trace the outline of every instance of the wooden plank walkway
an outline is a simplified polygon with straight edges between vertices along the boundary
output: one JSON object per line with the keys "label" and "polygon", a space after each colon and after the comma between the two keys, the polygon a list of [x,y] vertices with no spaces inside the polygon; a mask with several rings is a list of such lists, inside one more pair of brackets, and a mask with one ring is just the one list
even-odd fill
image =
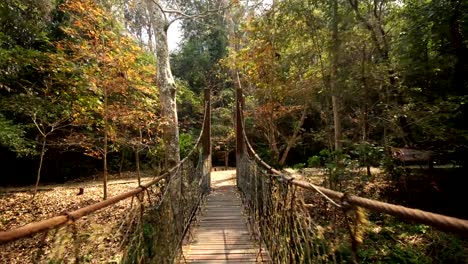
{"label": "wooden plank walkway", "polygon": [[192,223],[189,241],[183,247],[183,255],[181,259],[181,263],[250,263],[269,262],[268,254],[262,245],[259,242],[254,240],[248,225],[247,217],[243,213],[243,206],[239,195],[236,190],[235,183],[235,170],[229,171],[219,171],[211,173],[212,185],[212,191],[208,196],[202,207],[198,218]]}

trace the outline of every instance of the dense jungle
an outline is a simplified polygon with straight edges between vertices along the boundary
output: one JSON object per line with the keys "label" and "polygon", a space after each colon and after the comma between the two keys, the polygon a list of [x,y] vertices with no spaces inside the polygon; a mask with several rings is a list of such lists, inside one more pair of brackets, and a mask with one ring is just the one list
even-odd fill
{"label": "dense jungle", "polygon": [[[93,195],[75,205],[87,204],[109,198],[130,186],[130,180],[144,181],[167,170],[189,154],[202,128],[205,110],[204,91],[210,91],[212,162],[217,169],[236,167],[236,90],[243,90],[242,107],[246,135],[261,158],[274,167],[331,189],[468,220],[468,209],[465,204],[468,174],[468,0],[198,0],[1,0],[0,5],[0,232],[54,215],[71,206],[67,203],[82,194]],[[387,224],[364,238],[365,243],[359,257],[363,263],[468,263],[468,240],[458,235],[436,231],[424,225],[369,215],[371,222]],[[25,253],[11,248],[3,263],[21,261]],[[181,35],[177,45],[169,50],[168,44],[175,32]],[[103,254],[97,263],[108,262],[112,255]],[[125,209],[111,217],[116,222]]]}

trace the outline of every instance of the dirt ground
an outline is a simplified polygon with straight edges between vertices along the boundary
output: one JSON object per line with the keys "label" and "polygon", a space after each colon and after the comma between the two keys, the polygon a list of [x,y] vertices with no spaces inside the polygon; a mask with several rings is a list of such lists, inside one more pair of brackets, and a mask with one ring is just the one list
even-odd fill
{"label": "dirt ground", "polygon": [[[0,187],[0,231],[8,230],[53,217],[101,201],[103,196],[103,185],[101,180],[95,179],[79,182],[71,182],[64,184],[56,184],[40,185],[36,197],[32,201],[32,192],[33,186],[13,187]],[[123,253],[124,240],[128,234],[128,222],[139,215],[136,211],[138,201],[130,199],[126,199],[116,204],[103,209],[97,212],[79,219],[76,223],[77,234],[79,238],[81,260],[85,263],[119,263]],[[17,240],[0,246],[0,263],[51,263],[47,259],[53,258],[59,259],[65,256],[65,260],[60,263],[68,263],[67,259],[73,259],[73,235],[75,231],[69,228],[61,228],[44,234],[37,234],[31,237]],[[108,196],[111,197],[137,187],[137,176],[135,172],[128,172],[120,174],[110,175],[108,182]],[[212,174],[212,183],[219,188],[235,183],[235,170],[224,170],[224,168],[217,168]],[[149,173],[142,173],[142,183],[152,180],[153,176]],[[80,187],[85,191],[82,195],[78,195]]]}
{"label": "dirt ground", "polygon": [[[8,230],[65,213],[101,201],[103,196],[102,182],[94,180],[82,182],[76,182],[59,185],[49,185],[41,186],[34,200],[32,200],[32,186],[22,187],[0,187],[0,231]],[[132,209],[137,206],[137,201],[127,199],[108,207],[93,214],[84,217],[77,221],[76,226],[78,235],[82,241],[94,241],[82,246],[83,256],[83,261],[89,263],[113,262],[118,260],[122,254],[120,245],[122,237],[126,234],[124,224],[129,218],[134,217]],[[61,229],[57,230],[51,230],[43,241],[44,235],[39,234],[29,238],[22,239],[0,246],[0,263],[34,263],[35,259],[40,263],[44,263],[47,256],[64,254],[61,252],[54,252],[54,250],[65,251],[67,249],[53,248],[53,244],[68,239],[73,232]],[[137,187],[136,173],[128,172],[121,175],[110,175],[108,183],[108,196],[111,197]],[[142,173],[142,183],[149,181],[154,177],[147,173]],[[83,188],[84,193],[78,196],[79,188]],[[44,241],[42,252],[38,251]]]}
{"label": "dirt ground", "polygon": [[222,171],[215,171],[211,172],[211,187],[214,188],[219,188],[225,186],[230,186],[235,185],[235,181],[236,177],[235,172],[236,174],[236,170],[226,170]]}

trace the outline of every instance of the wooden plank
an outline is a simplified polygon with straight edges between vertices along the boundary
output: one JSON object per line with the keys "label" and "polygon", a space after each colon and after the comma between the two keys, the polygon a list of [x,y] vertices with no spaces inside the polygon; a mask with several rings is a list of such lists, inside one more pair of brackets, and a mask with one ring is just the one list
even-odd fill
{"label": "wooden plank", "polygon": [[[212,172],[211,178],[213,190],[206,200],[195,223],[192,223],[191,242],[183,247],[183,256],[180,263],[257,263],[259,262],[268,263],[269,258],[267,252],[261,247],[259,242],[253,240],[249,230],[247,217],[244,213],[244,209],[240,197],[235,190],[235,181],[228,182],[223,180],[226,174],[217,174]],[[228,177],[232,177],[231,173]]]}
{"label": "wooden plank", "polygon": [[186,262],[182,261],[181,263],[204,263],[211,264],[209,263],[218,264],[225,264],[230,263],[228,264],[237,263],[271,263],[271,262],[267,260],[263,260],[259,259],[255,261],[256,260],[212,260],[206,259],[204,260],[191,260]]}
{"label": "wooden plank", "polygon": [[[205,259],[214,260],[256,260],[257,258],[257,254],[252,254],[242,253],[240,254],[204,254],[196,255],[190,254],[188,258],[186,259],[195,260]],[[261,259],[261,257],[258,258]]]}
{"label": "wooden plank", "polygon": [[200,221],[216,221],[233,220],[242,220],[246,219],[239,216],[228,215],[226,216],[208,216],[200,219]]}
{"label": "wooden plank", "polygon": [[190,250],[195,250],[206,249],[210,250],[223,249],[229,249],[227,250],[234,249],[255,249],[255,251],[259,251],[259,247],[258,244],[254,245],[250,240],[249,242],[239,243],[230,243],[226,244],[220,243],[212,243],[214,242],[206,243],[198,243],[192,244],[185,249]]}
{"label": "wooden plank", "polygon": [[218,224],[214,225],[205,224],[201,225],[197,225],[198,229],[199,229],[198,232],[204,232],[214,230],[220,230],[230,232],[235,232],[245,230],[246,228],[245,224],[240,223],[238,224],[232,224],[228,227],[223,226]]}
{"label": "wooden plank", "polygon": [[215,227],[219,229],[226,229],[233,228],[238,229],[235,227],[241,226],[244,228],[248,227],[247,226],[247,223],[243,222],[236,221],[235,223],[234,221],[227,223],[221,223],[214,221],[208,222],[210,221],[205,221],[207,222],[201,222],[194,225],[192,226],[195,226],[199,228],[206,227]]}
{"label": "wooden plank", "polygon": [[217,248],[227,248],[244,247],[246,248],[251,247],[258,248],[258,244],[253,244],[252,241],[244,241],[228,242],[224,243],[221,241],[219,242],[211,241],[203,243],[205,242],[192,243],[189,247],[193,247],[198,248],[198,247]]}
{"label": "wooden plank", "polygon": [[180,262],[183,263],[207,263],[207,264],[211,263],[220,264],[227,263],[231,264],[240,263],[272,263],[266,260],[257,259],[259,260],[252,259],[246,260],[245,259],[239,260],[221,260],[203,259],[191,259],[184,261]]}
{"label": "wooden plank", "polygon": [[194,239],[193,238],[193,243],[206,243],[204,244],[212,243],[216,243],[233,244],[237,242],[238,243],[251,243],[255,242],[251,240],[250,237],[224,238],[220,237],[209,239],[205,239],[202,237],[198,237]]}
{"label": "wooden plank", "polygon": [[247,258],[252,258],[252,257],[261,259],[266,257],[266,253],[264,252],[260,252],[257,250],[241,249],[237,249],[239,250],[220,250],[216,251],[204,250],[190,252],[190,254],[189,258],[206,258],[223,259],[230,258],[234,259],[234,258],[238,259]]}
{"label": "wooden plank", "polygon": [[261,262],[268,259],[266,257],[258,256],[255,254],[251,254],[247,255],[197,255],[191,256],[185,259],[190,263],[195,260],[209,260],[226,261],[231,260],[229,261],[242,262],[247,262],[253,263],[260,262]]}
{"label": "wooden plank", "polygon": [[193,247],[190,251],[190,256],[201,255],[218,255],[223,254],[221,255],[239,254],[243,255],[242,254],[246,255],[251,254],[255,254],[259,253],[259,251],[251,248],[249,249],[245,248],[237,249],[200,249],[194,250]]}
{"label": "wooden plank", "polygon": [[251,243],[247,243],[245,244],[233,244],[229,245],[225,244],[193,244],[189,246],[191,250],[200,249],[210,248],[211,249],[239,249],[243,248],[248,249],[254,249],[258,251],[258,246],[251,245],[253,244]]}
{"label": "wooden plank", "polygon": [[220,229],[228,229],[231,227],[240,226],[244,226],[242,227],[247,228],[247,223],[244,221],[222,221],[224,222],[216,221],[204,221],[200,222],[193,226],[199,226],[197,227],[205,226],[212,227],[214,226]]}
{"label": "wooden plank", "polygon": [[217,221],[201,221],[196,224],[198,226],[216,226],[220,228],[223,228],[227,229],[233,226],[240,226],[247,227],[247,222],[242,219],[240,220],[222,221],[223,222]]}
{"label": "wooden plank", "polygon": [[210,233],[205,232],[196,234],[196,237],[201,238],[209,239],[211,238],[215,238],[217,237],[221,239],[225,238],[228,239],[228,238],[232,240],[233,239],[237,239],[245,237],[245,238],[249,238],[251,236],[247,233],[241,234],[230,233],[226,232],[224,233],[220,232],[216,233],[214,231]]}
{"label": "wooden plank", "polygon": [[238,238],[232,237],[228,237],[230,238],[225,237],[221,237],[217,236],[219,237],[214,237],[210,239],[205,239],[202,237],[195,237],[192,241],[192,243],[211,243],[209,242],[216,243],[222,243],[222,242],[231,244],[236,242],[241,243],[253,243],[252,239],[251,238],[246,236],[244,237],[236,237]]}

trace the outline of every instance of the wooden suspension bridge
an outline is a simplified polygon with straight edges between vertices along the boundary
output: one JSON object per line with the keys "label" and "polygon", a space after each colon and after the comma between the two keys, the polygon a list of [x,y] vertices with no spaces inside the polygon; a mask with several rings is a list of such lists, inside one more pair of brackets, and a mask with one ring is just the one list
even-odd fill
{"label": "wooden suspension bridge", "polygon": [[[17,228],[0,232],[0,247],[33,236],[40,236],[37,252],[31,254],[32,262],[47,262],[47,252],[69,241],[71,250],[57,258],[63,262],[85,262],[82,250],[87,240],[80,235],[80,228],[86,225],[86,220],[82,218],[126,199],[137,200],[139,205],[129,211],[135,211],[139,217],[137,222],[132,220],[122,224],[131,236],[122,235],[126,245],[122,263],[259,263],[356,263],[360,261],[357,256],[358,246],[362,241],[363,210],[391,215],[431,226],[440,230],[468,236],[468,221],[464,220],[364,198],[327,189],[276,170],[261,159],[250,145],[243,126],[242,105],[242,91],[237,89],[236,116],[236,172],[211,172],[210,91],[205,89],[205,117],[202,131],[193,151],[176,166],[133,190],[70,212],[65,212],[54,217]],[[351,254],[346,256],[336,254],[336,237],[347,238],[350,244]],[[324,219],[324,215],[332,215],[331,219]]]}
{"label": "wooden suspension bridge", "polygon": [[248,216],[244,210],[242,203],[240,194],[236,191],[235,171],[226,171],[212,172],[212,190],[201,207],[199,218],[192,222],[192,229],[188,236],[188,242],[183,248],[183,252],[182,263],[243,263],[248,262],[253,263],[264,262],[268,262],[269,258],[266,250],[264,246],[258,238],[254,236],[253,227],[249,225]]}

